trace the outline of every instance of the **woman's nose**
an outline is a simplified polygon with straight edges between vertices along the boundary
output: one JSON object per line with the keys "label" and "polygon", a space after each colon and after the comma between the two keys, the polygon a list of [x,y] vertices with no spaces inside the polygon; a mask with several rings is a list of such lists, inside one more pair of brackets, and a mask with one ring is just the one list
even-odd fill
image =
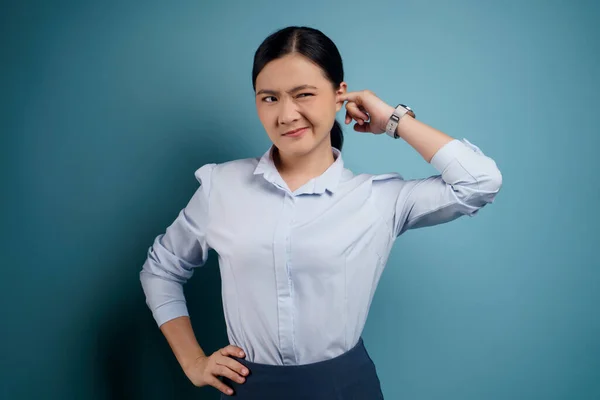
{"label": "woman's nose", "polygon": [[296,121],[301,117],[295,105],[292,101],[282,100],[279,115],[279,123],[288,125]]}

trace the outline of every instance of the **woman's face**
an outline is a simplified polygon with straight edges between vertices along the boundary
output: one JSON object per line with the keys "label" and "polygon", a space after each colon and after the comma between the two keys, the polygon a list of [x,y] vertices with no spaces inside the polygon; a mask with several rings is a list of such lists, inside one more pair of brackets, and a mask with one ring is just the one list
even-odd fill
{"label": "woman's face", "polygon": [[259,118],[272,142],[282,153],[297,156],[307,154],[318,148],[330,146],[330,131],[334,123],[336,112],[341,109],[343,102],[338,100],[338,95],[346,93],[347,83],[343,83],[335,90],[332,84],[325,76],[321,68],[302,55],[292,53],[281,58],[269,62],[258,75],[256,81],[256,105]]}

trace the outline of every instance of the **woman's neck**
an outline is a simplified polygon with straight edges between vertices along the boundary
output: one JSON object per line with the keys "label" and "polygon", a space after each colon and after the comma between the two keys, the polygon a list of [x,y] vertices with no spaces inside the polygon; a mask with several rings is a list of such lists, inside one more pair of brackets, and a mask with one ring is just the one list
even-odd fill
{"label": "woman's neck", "polygon": [[310,180],[322,174],[332,165],[335,160],[331,146],[328,142],[326,146],[320,146],[309,153],[299,156],[283,154],[277,149],[274,150],[273,157],[276,166],[279,172],[291,191],[294,191]]}

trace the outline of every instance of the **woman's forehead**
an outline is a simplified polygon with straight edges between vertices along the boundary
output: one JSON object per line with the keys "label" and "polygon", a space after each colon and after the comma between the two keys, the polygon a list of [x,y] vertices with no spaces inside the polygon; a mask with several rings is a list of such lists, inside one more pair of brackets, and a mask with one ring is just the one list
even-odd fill
{"label": "woman's forehead", "polygon": [[295,87],[303,85],[311,85],[317,87],[327,84],[327,80],[324,75],[320,67],[304,57],[297,55],[289,55],[269,62],[257,76],[256,85],[257,90],[265,89],[266,90],[290,90]]}

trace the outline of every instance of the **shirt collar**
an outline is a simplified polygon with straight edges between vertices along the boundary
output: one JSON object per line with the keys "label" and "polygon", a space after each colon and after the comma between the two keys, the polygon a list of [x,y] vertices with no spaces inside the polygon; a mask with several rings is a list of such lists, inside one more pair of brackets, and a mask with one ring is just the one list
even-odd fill
{"label": "shirt collar", "polygon": [[[296,194],[322,194],[326,190],[334,193],[340,182],[344,168],[344,163],[340,151],[336,148],[332,148],[335,161],[323,174],[312,179],[296,191]],[[260,159],[254,171],[255,176],[261,174],[266,180],[274,184],[287,188],[287,186],[281,177],[275,165],[272,157],[272,153],[275,148],[273,144],[263,155]]]}

